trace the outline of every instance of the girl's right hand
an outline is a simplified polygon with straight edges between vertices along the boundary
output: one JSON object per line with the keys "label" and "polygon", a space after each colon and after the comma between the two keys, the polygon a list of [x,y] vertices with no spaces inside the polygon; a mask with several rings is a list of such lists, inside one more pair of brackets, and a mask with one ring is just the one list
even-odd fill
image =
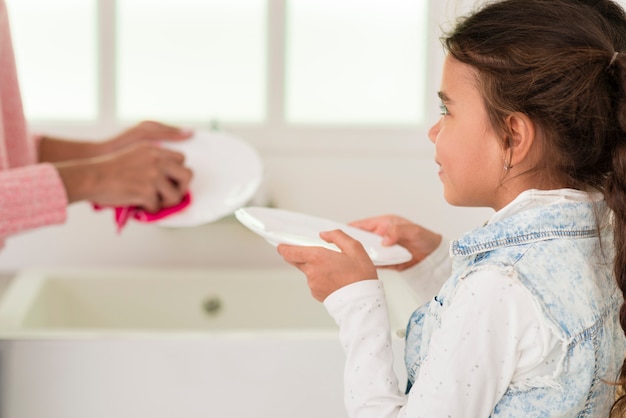
{"label": "girl's right hand", "polygon": [[388,268],[401,271],[413,266],[420,262],[435,250],[440,244],[442,240],[442,236],[408,220],[396,215],[383,215],[355,221],[350,223],[350,225],[382,236],[382,246],[390,246],[396,244],[403,246],[412,254],[413,258],[409,261],[405,263],[386,267]]}
{"label": "girl's right hand", "polygon": [[319,236],[329,243],[334,244],[339,248],[340,252],[317,246],[297,246],[282,244],[278,245],[278,252],[287,262],[302,271],[307,277],[308,285],[314,298],[322,302],[332,293],[345,286],[360,281],[378,279],[376,268],[361,243],[340,230],[322,231]]}

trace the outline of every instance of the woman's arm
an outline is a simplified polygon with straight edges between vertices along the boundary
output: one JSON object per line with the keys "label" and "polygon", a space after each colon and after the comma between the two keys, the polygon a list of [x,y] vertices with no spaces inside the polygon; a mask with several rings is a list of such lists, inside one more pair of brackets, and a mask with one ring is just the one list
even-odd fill
{"label": "woman's arm", "polygon": [[66,218],[67,196],[61,179],[55,167],[50,164],[38,164],[0,171],[0,248],[4,240],[11,235],[43,226],[63,223]]}
{"label": "woman's arm", "polygon": [[68,203],[87,200],[103,206],[139,206],[152,212],[178,203],[185,194],[192,175],[191,171],[184,165],[184,155],[158,146],[158,141],[170,140],[175,141],[185,140],[191,136],[193,132],[151,121],[144,121],[108,140],[99,142],[77,141],[45,136],[40,138],[38,152],[40,162],[52,162],[57,170],[66,192]]}

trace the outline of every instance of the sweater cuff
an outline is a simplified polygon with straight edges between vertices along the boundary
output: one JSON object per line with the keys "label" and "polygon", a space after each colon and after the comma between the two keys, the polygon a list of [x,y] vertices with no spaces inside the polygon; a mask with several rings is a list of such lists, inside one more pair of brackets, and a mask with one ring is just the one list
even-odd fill
{"label": "sweater cuff", "polygon": [[343,287],[330,294],[323,302],[324,305],[330,315],[334,318],[338,325],[341,325],[341,319],[344,312],[349,309],[353,304],[363,300],[368,300],[372,298],[380,298],[384,300],[385,296],[383,284],[380,280],[370,279],[372,280],[364,280],[353,283]]}
{"label": "sweater cuff", "polygon": [[68,201],[63,183],[55,167],[50,164],[38,164],[7,170],[0,173],[0,239],[19,232],[28,230],[43,226],[63,223],[66,219],[66,212]]}

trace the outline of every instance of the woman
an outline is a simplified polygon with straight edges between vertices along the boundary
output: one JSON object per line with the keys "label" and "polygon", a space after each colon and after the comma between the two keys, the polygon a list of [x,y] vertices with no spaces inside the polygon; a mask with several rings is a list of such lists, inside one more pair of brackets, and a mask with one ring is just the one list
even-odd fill
{"label": "woman", "polygon": [[5,239],[14,234],[44,226],[65,222],[67,205],[74,202],[86,200],[102,206],[140,206],[152,212],[179,203],[185,194],[193,173],[184,165],[184,156],[177,152],[158,147],[155,140],[183,140],[191,136],[191,132],[154,122],[143,122],[106,141],[98,142],[81,142],[48,137],[35,137],[28,134],[23,112],[5,2],[0,0],[0,249],[4,244]]}

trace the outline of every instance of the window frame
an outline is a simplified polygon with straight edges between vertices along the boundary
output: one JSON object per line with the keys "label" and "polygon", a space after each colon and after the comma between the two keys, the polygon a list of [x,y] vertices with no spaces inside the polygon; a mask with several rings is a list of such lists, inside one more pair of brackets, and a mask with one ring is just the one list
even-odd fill
{"label": "window frame", "polygon": [[[392,156],[401,157],[421,154],[425,151],[432,152],[432,147],[427,138],[428,127],[438,119],[437,95],[441,68],[443,61],[443,51],[439,39],[441,32],[440,23],[446,19],[447,4],[438,0],[417,0],[429,2],[426,81],[424,125],[299,125],[286,122],[284,109],[285,93],[285,52],[286,14],[287,0],[267,0],[267,88],[266,119],[264,123],[255,124],[223,123],[217,127],[246,139],[263,154],[278,155],[303,155]],[[120,120],[116,117],[116,45],[118,41],[115,31],[116,0],[96,0],[98,60],[97,67],[98,92],[97,105],[97,119],[93,121],[32,121],[29,125],[33,131],[76,138],[99,139],[112,135],[135,122]],[[208,120],[205,124],[184,124],[192,128],[214,129]],[[176,120],[162,121],[177,124]]]}

